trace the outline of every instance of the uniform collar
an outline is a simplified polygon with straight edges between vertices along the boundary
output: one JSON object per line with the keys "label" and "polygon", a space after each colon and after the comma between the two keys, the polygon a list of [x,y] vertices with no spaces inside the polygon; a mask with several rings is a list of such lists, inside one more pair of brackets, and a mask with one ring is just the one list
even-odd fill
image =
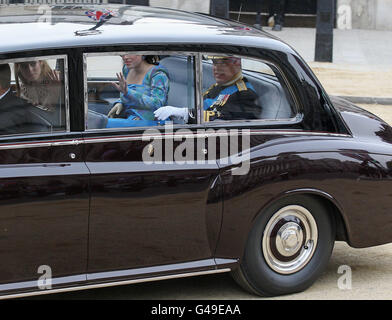
{"label": "uniform collar", "polygon": [[242,71],[240,71],[236,74],[235,74],[233,78],[229,81],[221,85],[219,85],[223,87],[232,85],[243,78],[242,73]]}

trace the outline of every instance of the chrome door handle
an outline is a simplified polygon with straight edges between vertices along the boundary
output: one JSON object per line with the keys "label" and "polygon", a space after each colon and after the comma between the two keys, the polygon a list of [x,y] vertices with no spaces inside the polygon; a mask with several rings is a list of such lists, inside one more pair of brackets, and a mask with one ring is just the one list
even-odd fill
{"label": "chrome door handle", "polygon": [[75,140],[67,141],[62,141],[52,142],[51,145],[53,146],[57,146],[74,145],[76,146],[82,143],[82,141],[74,139]]}
{"label": "chrome door handle", "polygon": [[71,144],[73,145],[77,145],[81,144],[81,141],[74,139],[76,140],[72,140]]}

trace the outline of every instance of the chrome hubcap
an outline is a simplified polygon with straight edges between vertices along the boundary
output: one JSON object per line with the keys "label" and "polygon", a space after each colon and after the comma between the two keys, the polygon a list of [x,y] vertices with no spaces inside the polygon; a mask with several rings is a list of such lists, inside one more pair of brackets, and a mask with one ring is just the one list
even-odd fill
{"label": "chrome hubcap", "polygon": [[264,231],[262,242],[262,251],[267,264],[275,271],[282,274],[289,274],[294,273],[302,269],[309,261],[313,255],[317,244],[317,225],[311,213],[304,207],[296,205],[291,205],[281,209],[272,216],[267,225]]}
{"label": "chrome hubcap", "polygon": [[302,230],[299,225],[293,222],[288,222],[283,225],[279,230],[276,237],[276,248],[280,254],[287,257],[291,256],[297,252],[302,243],[303,239],[303,234]]}

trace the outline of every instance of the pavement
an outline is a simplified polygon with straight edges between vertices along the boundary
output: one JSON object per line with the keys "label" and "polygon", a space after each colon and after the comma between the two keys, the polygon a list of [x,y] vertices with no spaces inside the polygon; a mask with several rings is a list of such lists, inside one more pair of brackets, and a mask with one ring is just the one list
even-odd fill
{"label": "pavement", "polygon": [[331,258],[325,271],[311,287],[302,292],[283,296],[268,298],[259,297],[246,292],[237,285],[228,273],[151,282],[120,286],[49,295],[31,297],[26,300],[151,300],[202,300],[225,301],[230,304],[230,300],[344,300],[392,300],[392,244],[385,245],[369,248],[357,249],[349,247],[345,242],[336,242]]}

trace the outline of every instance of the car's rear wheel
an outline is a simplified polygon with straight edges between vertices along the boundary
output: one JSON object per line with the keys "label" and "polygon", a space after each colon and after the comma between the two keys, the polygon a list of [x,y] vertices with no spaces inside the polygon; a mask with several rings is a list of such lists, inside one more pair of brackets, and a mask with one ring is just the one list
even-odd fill
{"label": "car's rear wheel", "polygon": [[285,198],[271,205],[258,216],[248,238],[244,254],[239,267],[232,272],[234,279],[243,287],[250,292],[266,296],[289,294],[305,290],[317,279],[328,263],[333,247],[335,236],[335,222],[322,203],[310,196],[300,195]]}

